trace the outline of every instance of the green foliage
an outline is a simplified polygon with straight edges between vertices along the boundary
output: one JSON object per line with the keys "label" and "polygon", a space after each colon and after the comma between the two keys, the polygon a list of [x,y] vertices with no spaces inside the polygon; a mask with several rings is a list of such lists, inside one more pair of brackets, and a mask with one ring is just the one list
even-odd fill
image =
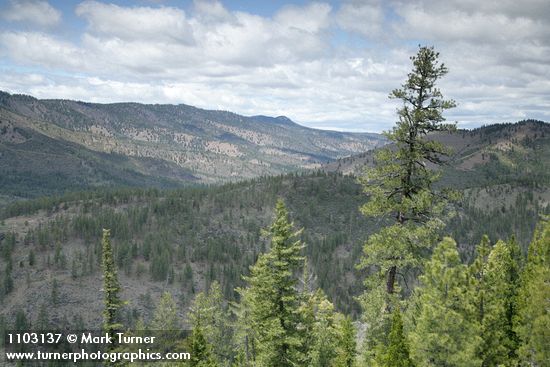
{"label": "green foliage", "polygon": [[412,367],[413,363],[410,357],[408,344],[403,331],[403,322],[401,316],[400,308],[395,308],[393,312],[391,329],[388,338],[388,344],[386,352],[382,357],[382,361],[381,365],[384,367]]}
{"label": "green foliage", "polygon": [[179,320],[177,313],[177,306],[172,296],[169,292],[164,292],[155,311],[153,319],[150,326],[151,330],[157,330],[174,331],[180,329]]}
{"label": "green foliage", "polygon": [[119,294],[121,290],[118,280],[115,265],[113,258],[113,252],[110,237],[110,230],[103,228],[102,251],[103,288],[104,296],[103,325],[102,324],[103,331],[112,335],[116,332],[121,330],[120,317],[119,312],[124,303],[120,298]]}
{"label": "green foliage", "polygon": [[298,240],[293,240],[300,232],[293,232],[293,225],[289,222],[287,209],[280,199],[276,206],[276,213],[274,222],[266,232],[271,241],[270,252],[261,255],[255,265],[251,268],[250,275],[244,278],[248,284],[248,288],[241,293],[249,310],[249,319],[251,326],[255,331],[254,337],[256,350],[255,361],[258,365],[268,367],[279,367],[292,366],[300,362],[301,357],[299,351],[302,345],[298,328],[300,321],[298,311],[300,300],[300,296],[296,287],[297,280],[294,274],[302,267],[304,260],[300,253],[304,245]]}
{"label": "green foliage", "polygon": [[335,367],[351,367],[355,366],[357,352],[356,331],[351,318],[352,317],[346,316],[344,317],[340,317],[337,326],[338,337],[336,350]]}
{"label": "green foliage", "polygon": [[[181,323],[177,313],[177,306],[172,296],[169,292],[164,292],[161,297],[159,302],[155,310],[153,318],[149,326],[150,330],[154,331],[158,338],[156,342],[157,347],[161,347],[164,352],[170,352],[175,350],[181,342],[179,333]],[[136,331],[141,332],[144,330],[136,327]]]}
{"label": "green foliage", "polygon": [[479,324],[472,315],[474,308],[468,288],[468,275],[466,267],[461,263],[455,241],[447,237],[436,247],[430,261],[426,264],[424,274],[420,276],[420,285],[415,289],[414,300],[411,306],[413,324],[409,336],[411,343],[411,355],[417,366],[422,367],[433,366],[462,367],[470,367],[481,366],[481,360],[476,357],[477,348],[481,341]]}
{"label": "green foliage", "polygon": [[509,245],[502,241],[498,241],[492,249],[487,261],[486,272],[487,293],[484,302],[483,317],[481,321],[483,344],[482,350],[483,366],[510,366],[515,365],[518,346],[518,339],[513,329],[513,320],[516,316],[517,290],[519,286],[515,272],[517,265],[513,259]]}
{"label": "green foliage", "polygon": [[306,296],[306,300],[302,304],[300,311],[302,315],[303,337],[304,362],[301,364],[313,367],[325,367],[334,365],[337,354],[338,337],[339,337],[335,318],[334,307],[321,290],[319,290]]}
{"label": "green foliage", "polygon": [[222,366],[224,361],[231,360],[234,354],[233,337],[233,332],[227,303],[224,299],[219,283],[214,281],[206,293],[200,292],[195,298],[189,310],[188,317],[190,324],[193,329],[199,327],[203,335],[211,346],[211,351],[214,359]]}
{"label": "green foliage", "polygon": [[191,354],[191,358],[189,362],[189,367],[215,367],[219,365],[214,361],[216,360],[212,356],[211,350],[212,346],[208,342],[205,337],[203,333],[200,325],[196,325],[193,330],[192,336],[191,337],[189,353]]}
{"label": "green foliage", "polygon": [[519,353],[522,361],[527,365],[536,366],[546,366],[550,360],[550,332],[550,277],[550,222],[547,218],[540,225],[529,248],[527,263],[521,277],[521,286],[518,299],[519,307],[519,315],[516,321],[516,330],[522,342]]}
{"label": "green foliage", "polygon": [[455,130],[453,124],[443,124],[442,112],[455,106],[453,101],[444,100],[442,94],[435,86],[437,81],[447,73],[447,68],[438,62],[439,55],[432,48],[420,47],[417,55],[412,57],[413,69],[402,88],[392,91],[389,97],[403,100],[403,106],[398,112],[399,119],[395,127],[385,135],[394,146],[381,149],[375,155],[376,165],[368,170],[360,180],[370,200],[360,208],[365,216],[385,219],[385,226],[377,233],[371,235],[365,244],[360,268],[370,271],[365,284],[367,289],[361,300],[364,311],[364,320],[370,326],[365,341],[365,358],[371,361],[386,342],[390,324],[389,313],[400,298],[400,290],[397,277],[401,275],[405,280],[407,271],[421,268],[424,259],[437,239],[437,233],[444,225],[441,220],[448,198],[457,196],[449,190],[433,190],[433,184],[439,179],[439,173],[427,166],[442,164],[442,158],[450,152],[442,144],[427,137],[429,133]]}

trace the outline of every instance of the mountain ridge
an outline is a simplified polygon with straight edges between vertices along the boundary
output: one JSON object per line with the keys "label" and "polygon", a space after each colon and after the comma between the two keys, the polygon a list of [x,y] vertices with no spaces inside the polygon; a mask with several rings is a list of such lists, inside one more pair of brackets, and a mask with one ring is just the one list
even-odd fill
{"label": "mountain ridge", "polygon": [[[1,149],[14,148],[28,140],[24,137],[32,133],[35,139],[49,139],[62,146],[69,142],[76,144],[84,150],[98,153],[117,154],[128,159],[127,169],[141,173],[154,179],[174,179],[183,183],[216,183],[320,167],[323,163],[382,145],[385,139],[380,135],[373,133],[345,133],[325,131],[304,127],[283,116],[273,117],[260,115],[247,117],[226,111],[206,110],[183,104],[176,105],[162,104],[144,104],[129,102],[106,104],[54,99],[39,99],[29,96],[0,92],[0,139]],[[171,169],[164,174],[145,169],[144,159],[154,160]]]}

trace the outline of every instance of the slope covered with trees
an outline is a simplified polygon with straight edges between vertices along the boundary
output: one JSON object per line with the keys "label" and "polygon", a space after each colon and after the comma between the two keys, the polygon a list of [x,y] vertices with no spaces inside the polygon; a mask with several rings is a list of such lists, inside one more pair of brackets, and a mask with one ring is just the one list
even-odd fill
{"label": "slope covered with trees", "polygon": [[[78,189],[111,186],[168,187],[199,182],[204,183],[217,183],[314,168],[335,159],[364,151],[383,144],[384,140],[380,134],[335,132],[312,129],[296,124],[286,117],[242,116],[230,112],[205,110],[186,105],[148,105],[133,103],[97,104],[66,100],[40,100],[26,95],[13,95],[0,91],[0,182],[4,188],[0,194],[26,198]],[[82,176],[82,180],[74,180],[78,176]]]}
{"label": "slope covered with trees", "polygon": [[[405,100],[398,125],[387,137],[396,144],[375,154],[375,164],[362,179],[324,171],[269,177],[212,187],[190,187],[174,190],[140,189],[99,190],[18,202],[4,208],[2,216],[0,292],[3,309],[0,327],[22,330],[34,325],[79,328],[102,325],[106,331],[121,327],[129,330],[193,328],[188,338],[173,334],[172,343],[191,352],[190,366],[489,366],[548,365],[550,222],[541,214],[549,213],[547,174],[522,175],[544,165],[546,134],[529,135],[547,126],[532,122],[484,130],[489,141],[482,150],[509,139],[513,146],[485,163],[484,152],[471,151],[445,160],[442,142],[432,139],[431,132],[447,129],[441,113],[453,103],[444,101],[434,82],[446,72],[433,49],[423,47],[413,59],[413,70],[404,86],[391,95]],[[497,174],[495,178],[466,181],[452,172]],[[524,153],[537,152],[539,160],[521,162],[513,150],[521,146]],[[516,142],[502,131],[528,131]],[[436,164],[455,162],[443,170],[440,182]],[[29,301],[41,293],[39,304]],[[451,138],[456,132],[440,136]]]}

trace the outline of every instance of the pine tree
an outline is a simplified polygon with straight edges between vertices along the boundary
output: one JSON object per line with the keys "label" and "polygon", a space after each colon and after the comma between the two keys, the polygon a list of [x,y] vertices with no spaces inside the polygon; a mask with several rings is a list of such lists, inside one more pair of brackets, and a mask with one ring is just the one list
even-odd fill
{"label": "pine tree", "polygon": [[382,367],[412,367],[413,363],[410,357],[408,344],[403,331],[403,322],[399,308],[395,308],[393,313],[391,330],[388,339],[388,346],[385,354],[383,358]]}
{"label": "pine tree", "polygon": [[487,235],[484,235],[480,243],[476,248],[477,255],[474,261],[469,267],[472,292],[472,300],[475,306],[475,315],[477,322],[481,324],[483,321],[485,313],[485,303],[488,291],[488,284],[486,271],[489,255],[491,250],[490,241]]}
{"label": "pine tree", "polygon": [[287,209],[280,199],[276,205],[276,219],[266,233],[271,238],[271,247],[269,252],[260,256],[255,265],[251,267],[250,276],[244,278],[249,283],[245,294],[249,308],[249,315],[251,326],[255,331],[256,364],[263,367],[289,367],[298,364],[302,357],[299,352],[302,343],[298,327],[300,321],[298,312],[300,296],[296,287],[297,279],[295,275],[303,264],[303,258],[300,253],[304,245],[298,240],[293,240],[300,232],[293,232],[293,224],[289,222]]}
{"label": "pine tree", "polygon": [[53,305],[57,305],[57,304],[59,301],[59,286],[56,278],[54,278],[52,282],[51,297],[51,301]]}
{"label": "pine tree", "polygon": [[214,367],[218,366],[213,357],[211,351],[211,346],[206,339],[203,333],[200,325],[196,325],[193,330],[191,337],[190,347],[189,352],[191,354],[191,358],[189,361],[189,367]]}
{"label": "pine tree", "polygon": [[439,54],[429,47],[420,47],[416,56],[411,57],[413,68],[402,88],[392,91],[390,98],[402,100],[404,105],[398,112],[398,123],[391,131],[384,134],[394,147],[379,150],[375,155],[376,165],[360,179],[370,200],[360,208],[365,216],[381,217],[393,222],[368,238],[360,267],[371,272],[365,283],[367,289],[361,299],[364,312],[364,318],[369,327],[365,341],[365,359],[375,358],[375,350],[384,348],[389,330],[391,308],[400,298],[397,278],[400,273],[405,277],[408,270],[421,267],[424,257],[437,241],[437,232],[443,225],[441,218],[448,197],[453,196],[449,190],[435,191],[433,186],[440,174],[427,166],[440,164],[448,151],[441,143],[428,139],[427,135],[434,132],[455,130],[454,124],[444,124],[443,111],[456,106],[452,100],[445,100],[435,83],[448,72],[447,67],[439,62]]}
{"label": "pine tree", "polygon": [[0,296],[6,295],[8,294],[13,290],[14,286],[14,282],[12,276],[12,262],[11,257],[6,261],[6,266],[4,270],[4,276],[0,285],[1,289]]}
{"label": "pine tree", "polygon": [[521,360],[526,364],[532,366],[547,366],[550,361],[550,316],[550,219],[545,219],[538,227],[530,246],[526,265],[521,277],[521,286],[518,299],[519,308],[516,323],[516,330],[522,342],[519,352]]}
{"label": "pine tree", "polygon": [[236,316],[236,321],[234,327],[234,338],[236,346],[236,355],[240,361],[238,366],[249,366],[256,362],[256,351],[257,331],[252,323],[250,295],[251,293],[249,288],[237,288],[236,291],[240,295],[240,299],[238,303],[232,303],[232,313]]}
{"label": "pine tree", "polygon": [[179,337],[180,324],[177,313],[177,306],[172,296],[169,292],[164,292],[159,302],[150,325],[150,329],[154,331],[158,336],[158,340],[156,344],[162,347],[165,352],[174,351],[177,346],[181,341]]}
{"label": "pine tree", "polygon": [[328,300],[326,296],[321,290],[317,291],[309,295],[308,299],[302,306],[300,312],[303,314],[302,319],[302,325],[305,326],[304,345],[303,349],[305,358],[303,364],[312,367],[318,367],[333,366],[336,355],[338,339],[337,328],[336,330],[334,306]]}
{"label": "pine tree", "polygon": [[117,277],[117,273],[113,258],[113,252],[110,239],[110,230],[103,228],[102,249],[103,290],[104,294],[103,327],[103,331],[112,335],[116,332],[121,330],[122,325],[120,323],[119,310],[124,304],[121,300],[119,294],[121,290]]}
{"label": "pine tree", "polygon": [[488,288],[486,295],[484,316],[481,324],[482,328],[483,348],[482,355],[483,361],[482,366],[497,366],[501,365],[510,366],[514,364],[518,346],[513,326],[515,304],[517,300],[516,293],[517,284],[515,284],[513,270],[515,266],[510,249],[507,244],[499,240],[492,249],[487,262],[486,273]]}
{"label": "pine tree", "polygon": [[49,317],[48,314],[46,304],[43,303],[40,307],[37,317],[35,329],[41,331],[46,331],[51,328],[50,327]]}
{"label": "pine tree", "polygon": [[151,325],[151,330],[164,331],[174,331],[180,329],[179,322],[177,314],[177,307],[175,302],[172,296],[169,292],[164,292],[155,311]]}
{"label": "pine tree", "polygon": [[481,366],[481,361],[476,355],[478,346],[481,342],[479,324],[472,316],[474,306],[471,300],[471,295],[468,291],[467,269],[461,262],[454,240],[447,237],[436,247],[430,261],[426,264],[424,273],[420,278],[420,286],[415,289],[414,301],[412,305],[414,325],[409,335],[409,339],[411,343],[411,355],[416,365],[420,367],[434,366],[453,367],[472,367]]}
{"label": "pine tree", "polygon": [[345,317],[340,317],[337,328],[338,332],[338,338],[336,351],[337,355],[335,361],[335,367],[354,367],[357,353],[356,332],[351,317],[347,316]]}
{"label": "pine tree", "polygon": [[233,331],[231,327],[229,312],[226,303],[223,298],[221,288],[218,282],[214,281],[211,285],[206,294],[202,292],[197,295],[190,308],[188,318],[192,327],[201,326],[201,330],[204,336],[211,346],[213,355],[220,365],[225,360],[232,359],[234,349],[233,344]]}

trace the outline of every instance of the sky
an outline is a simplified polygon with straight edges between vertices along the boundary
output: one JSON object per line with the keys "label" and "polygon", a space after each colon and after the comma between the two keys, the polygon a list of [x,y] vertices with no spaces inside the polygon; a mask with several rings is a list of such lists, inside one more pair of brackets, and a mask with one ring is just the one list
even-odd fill
{"label": "sky", "polygon": [[416,53],[419,45],[434,46],[450,72],[438,84],[444,96],[457,102],[458,107],[445,113],[446,120],[458,122],[459,127],[472,128],[487,124],[518,121],[529,118],[550,121],[550,3],[546,0],[375,0],[309,1],[205,0],[173,1],[149,0],[95,1],[0,0],[0,90],[43,98],[60,98],[104,103],[129,101],[147,103],[187,104],[208,109],[226,110],[245,115],[284,115],[305,126],[332,130],[378,132],[390,129],[395,122],[399,102],[388,98],[389,93],[403,84],[411,67],[410,57]]}

